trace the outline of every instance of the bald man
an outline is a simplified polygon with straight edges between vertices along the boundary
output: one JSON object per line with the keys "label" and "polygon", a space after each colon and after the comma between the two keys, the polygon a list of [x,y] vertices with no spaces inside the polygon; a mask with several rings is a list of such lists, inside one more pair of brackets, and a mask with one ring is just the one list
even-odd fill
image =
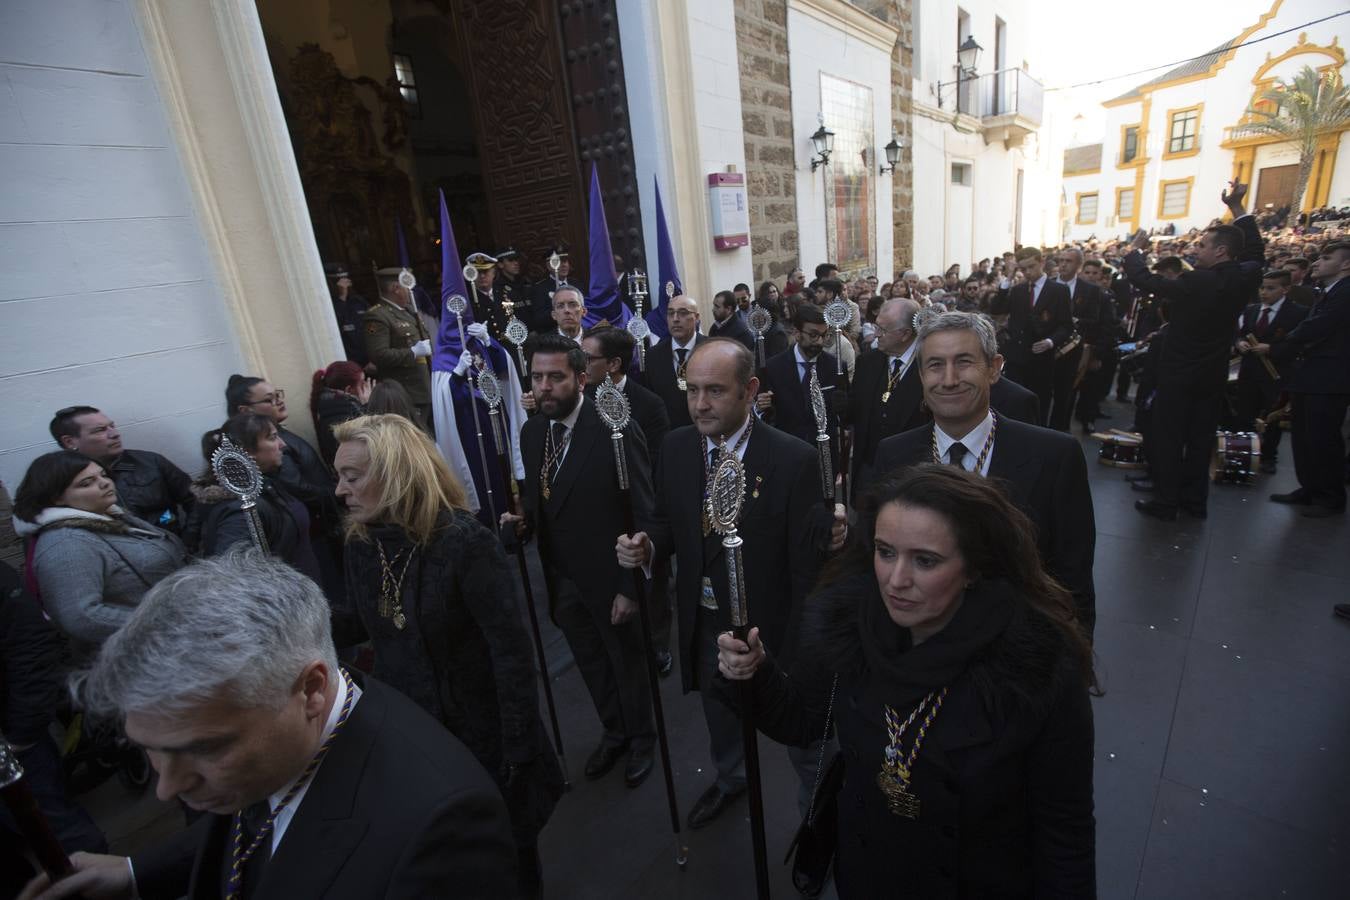
{"label": "bald man", "polygon": [[914,361],[916,348],[914,318],[920,307],[914,299],[888,299],[877,315],[877,347],[861,356],[857,361],[848,414],[854,431],[854,486],[870,483],[878,445],[885,438],[923,425],[928,420],[922,404],[922,387]]}
{"label": "bald man", "polygon": [[636,375],[638,381],[661,397],[666,406],[672,429],[691,424],[687,395],[687,369],[689,358],[694,348],[706,339],[700,332],[700,320],[696,300],[682,294],[671,298],[667,310],[667,325],[670,334],[648,352],[644,371]]}

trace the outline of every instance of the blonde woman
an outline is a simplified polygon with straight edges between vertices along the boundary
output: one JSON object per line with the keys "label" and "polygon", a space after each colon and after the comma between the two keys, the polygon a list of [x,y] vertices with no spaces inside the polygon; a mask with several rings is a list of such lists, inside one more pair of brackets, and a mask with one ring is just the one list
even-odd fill
{"label": "blonde woman", "polygon": [[466,508],[465,492],[426,434],[402,416],[374,414],[335,425],[337,496],[346,503],[348,517],[345,567],[349,610],[334,617],[354,631],[347,639],[369,638],[376,654],[373,675],[413,699],[463,741],[496,780],[506,800],[519,852],[522,895],[536,897],[541,889],[537,838],[562,792],[562,772],[541,723],[530,642],[521,623],[515,580],[498,539]]}

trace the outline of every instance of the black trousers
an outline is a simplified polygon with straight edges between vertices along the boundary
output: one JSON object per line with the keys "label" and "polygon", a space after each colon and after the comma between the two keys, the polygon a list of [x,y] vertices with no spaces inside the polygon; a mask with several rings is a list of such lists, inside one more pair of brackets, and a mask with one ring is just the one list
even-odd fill
{"label": "black trousers", "polygon": [[[1266,377],[1241,373],[1238,379],[1234,405],[1235,420],[1239,431],[1254,431],[1256,418],[1265,416],[1276,407],[1279,399],[1279,392],[1274,381]],[[1268,462],[1276,462],[1283,429],[1276,426],[1266,429],[1261,436],[1261,457]]]}
{"label": "black trousers", "polygon": [[1028,357],[1017,362],[1008,361],[1005,371],[1009,378],[1036,394],[1040,402],[1040,419],[1036,424],[1045,426],[1051,408],[1054,391],[1054,354],[1053,350],[1040,354],[1032,354],[1027,350]]}
{"label": "black trousers", "polygon": [[1222,388],[1170,383],[1159,385],[1152,408],[1150,441],[1150,468],[1155,486],[1154,498],[1158,502],[1172,507],[1181,506],[1197,510],[1205,509],[1209,486],[1209,464],[1213,453],[1223,397]]}
{"label": "black trousers", "polygon": [[575,583],[561,576],[554,576],[556,593],[553,616],[569,645],[604,729],[602,741],[607,746],[627,745],[633,749],[648,749],[655,743],[655,727],[651,696],[646,674],[640,619],[636,614],[617,627],[609,622],[613,598],[585,598]]}
{"label": "black trousers", "polygon": [[1292,444],[1296,476],[1301,488],[1314,504],[1340,509],[1346,506],[1345,482],[1345,441],[1341,431],[1350,403],[1350,394],[1325,394],[1291,393],[1292,411]]}
{"label": "black trousers", "polygon": [[1062,357],[1056,358],[1053,365],[1052,396],[1052,407],[1049,412],[1048,423],[1050,428],[1062,431],[1068,431],[1070,427],[1076,391],[1074,384],[1079,366],[1085,349],[1081,345]]}

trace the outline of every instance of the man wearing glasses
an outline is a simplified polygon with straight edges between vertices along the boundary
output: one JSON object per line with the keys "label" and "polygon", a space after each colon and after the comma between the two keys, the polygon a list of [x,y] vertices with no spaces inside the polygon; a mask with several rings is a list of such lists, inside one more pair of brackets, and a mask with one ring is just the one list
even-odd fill
{"label": "man wearing glasses", "polygon": [[927,416],[923,403],[922,384],[914,361],[916,348],[914,318],[920,307],[913,299],[892,299],[883,305],[877,317],[877,349],[863,354],[858,360],[852,389],[849,395],[849,420],[854,428],[855,476],[852,483],[855,487],[870,482],[878,445],[886,438],[925,424]]}
{"label": "man wearing glasses", "polygon": [[666,406],[672,429],[692,424],[686,395],[687,385],[685,375],[689,358],[694,348],[705,339],[699,329],[700,318],[695,301],[686,295],[677,295],[670,300],[667,309],[668,336],[655,345],[647,355],[645,371],[638,377],[646,387],[661,397]]}

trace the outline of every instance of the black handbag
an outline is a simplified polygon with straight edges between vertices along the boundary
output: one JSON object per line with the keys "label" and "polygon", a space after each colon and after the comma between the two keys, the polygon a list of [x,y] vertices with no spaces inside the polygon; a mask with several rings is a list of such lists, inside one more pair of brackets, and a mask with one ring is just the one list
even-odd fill
{"label": "black handbag", "polygon": [[837,673],[832,686],[818,761],[817,774],[810,806],[787,851],[784,862],[791,862],[791,873],[794,886],[801,896],[814,899],[820,896],[826,884],[837,847],[838,833],[837,797],[843,783],[844,763],[842,751],[836,752],[826,767],[822,766],[825,742],[829,739],[832,711],[838,679]]}

